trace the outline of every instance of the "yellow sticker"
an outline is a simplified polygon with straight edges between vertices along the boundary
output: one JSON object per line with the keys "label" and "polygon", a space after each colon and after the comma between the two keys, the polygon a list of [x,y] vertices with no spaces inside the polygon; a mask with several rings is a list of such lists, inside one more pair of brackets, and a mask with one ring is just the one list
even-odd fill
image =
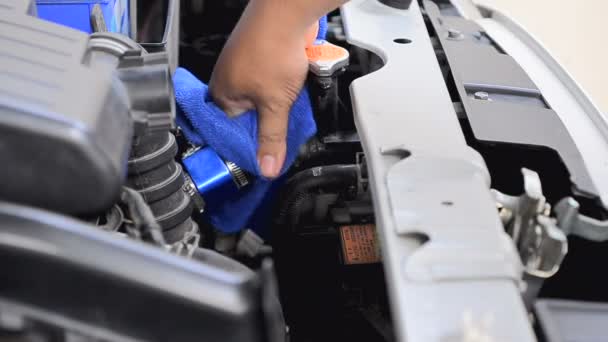
{"label": "yellow sticker", "polygon": [[365,225],[353,225],[340,227],[340,233],[342,242],[344,259],[345,264],[369,264],[381,262],[381,258],[375,230],[375,225],[371,224]]}

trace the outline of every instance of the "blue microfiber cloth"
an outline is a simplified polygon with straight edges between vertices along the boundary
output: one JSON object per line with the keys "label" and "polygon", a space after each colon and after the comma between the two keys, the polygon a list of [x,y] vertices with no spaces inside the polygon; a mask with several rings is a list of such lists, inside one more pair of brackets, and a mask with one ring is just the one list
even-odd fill
{"label": "blue microfiber cloth", "polygon": [[[178,108],[177,123],[190,143],[200,146],[209,146],[219,154],[223,159],[234,163],[255,177],[253,184],[242,190],[237,198],[221,203],[207,202],[206,217],[216,229],[226,233],[233,233],[249,227],[250,221],[261,204],[267,201],[273,182],[263,177],[258,165],[256,155],[258,144],[257,140],[258,116],[256,111],[252,110],[230,119],[212,100],[207,86],[188,71],[178,67],[174,76],[174,86]],[[300,146],[308,141],[316,132],[316,125],[313,117],[312,108],[307,90],[303,89],[293,105],[289,116],[286,159],[281,174],[282,176],[294,162],[298,154]],[[324,39],[327,31],[327,18],[323,17],[319,22],[319,31],[317,39]]]}
{"label": "blue microfiber cloth", "polygon": [[[174,85],[178,109],[177,122],[187,139],[194,145],[211,147],[225,160],[231,161],[255,177],[254,183],[239,193],[239,197],[223,203],[207,202],[208,219],[216,228],[226,233],[236,232],[246,227],[251,216],[265,197],[273,181],[262,178],[256,156],[258,144],[257,139],[258,120],[257,112],[252,110],[230,119],[211,99],[208,87],[188,71],[178,67],[174,76]],[[282,172],[283,173],[292,165],[298,155],[299,147],[316,133],[316,126],[313,118],[311,105],[307,90],[303,90],[299,95],[290,112],[288,128],[286,160]]]}
{"label": "blue microfiber cloth", "polygon": [[317,38],[319,40],[323,40],[326,38],[328,27],[328,20],[326,15],[319,20],[319,28]]}

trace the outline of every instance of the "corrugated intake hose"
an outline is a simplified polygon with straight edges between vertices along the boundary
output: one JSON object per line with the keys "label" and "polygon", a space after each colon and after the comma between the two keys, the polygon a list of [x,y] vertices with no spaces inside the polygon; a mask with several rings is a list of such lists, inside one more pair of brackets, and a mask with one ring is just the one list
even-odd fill
{"label": "corrugated intake hose", "polygon": [[181,241],[197,228],[191,218],[193,207],[190,197],[183,191],[184,179],[182,168],[175,160],[178,149],[176,140],[173,134],[167,130],[159,132],[149,133],[134,138],[133,144],[129,161],[129,174],[127,182],[128,186],[137,190],[148,204],[156,220],[162,229],[164,237],[167,243],[171,244]]}

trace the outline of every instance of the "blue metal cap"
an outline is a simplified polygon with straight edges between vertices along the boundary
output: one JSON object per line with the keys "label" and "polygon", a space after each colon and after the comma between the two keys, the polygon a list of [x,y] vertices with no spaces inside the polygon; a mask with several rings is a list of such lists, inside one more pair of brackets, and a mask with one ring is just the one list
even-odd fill
{"label": "blue metal cap", "polygon": [[243,186],[247,185],[248,181],[242,170],[232,163],[223,161],[215,151],[207,147],[198,150],[186,156],[183,160],[184,165],[198,191],[207,203],[212,202],[222,201],[236,195]]}

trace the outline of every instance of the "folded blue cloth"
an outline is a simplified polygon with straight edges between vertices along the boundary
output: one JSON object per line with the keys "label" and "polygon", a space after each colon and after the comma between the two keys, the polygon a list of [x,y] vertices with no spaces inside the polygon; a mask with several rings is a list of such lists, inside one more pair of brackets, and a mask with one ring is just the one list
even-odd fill
{"label": "folded blue cloth", "polygon": [[[219,154],[223,159],[234,163],[255,177],[253,184],[241,191],[237,198],[219,203],[207,202],[206,215],[211,224],[217,229],[226,233],[234,233],[246,228],[256,228],[250,226],[253,220],[259,223],[259,219],[254,219],[254,214],[262,204],[268,206],[269,193],[273,188],[273,181],[263,177],[259,168],[256,155],[258,144],[257,140],[258,116],[256,111],[250,111],[230,119],[211,99],[208,87],[185,69],[178,68],[174,76],[174,86],[178,108],[177,123],[190,143],[199,146],[209,146]],[[308,93],[305,88],[299,95],[292,107],[289,116],[286,159],[281,174],[282,176],[294,162],[298,154],[300,146],[308,141],[316,132],[316,126]],[[319,22],[318,40],[325,39],[327,28],[327,18],[323,17]],[[268,212],[267,208],[261,211]]]}
{"label": "folded blue cloth", "polygon": [[317,40],[323,40],[326,38],[328,27],[328,20],[326,15],[319,20],[319,28],[317,38]]}
{"label": "folded blue cloth", "polygon": [[[236,232],[244,228],[248,228],[248,222],[269,191],[272,181],[264,178],[261,174],[256,158],[258,121],[257,112],[252,110],[231,119],[211,99],[208,87],[200,81],[188,71],[178,67],[174,76],[174,85],[178,108],[177,123],[188,140],[194,145],[211,147],[225,160],[233,162],[255,177],[254,183],[241,191],[238,197],[222,203],[208,202],[206,210],[208,219],[218,230],[228,233]],[[309,97],[307,91],[303,90],[293,105],[289,116],[286,158],[282,173],[290,167],[298,155],[299,147],[315,134],[316,129]]]}

